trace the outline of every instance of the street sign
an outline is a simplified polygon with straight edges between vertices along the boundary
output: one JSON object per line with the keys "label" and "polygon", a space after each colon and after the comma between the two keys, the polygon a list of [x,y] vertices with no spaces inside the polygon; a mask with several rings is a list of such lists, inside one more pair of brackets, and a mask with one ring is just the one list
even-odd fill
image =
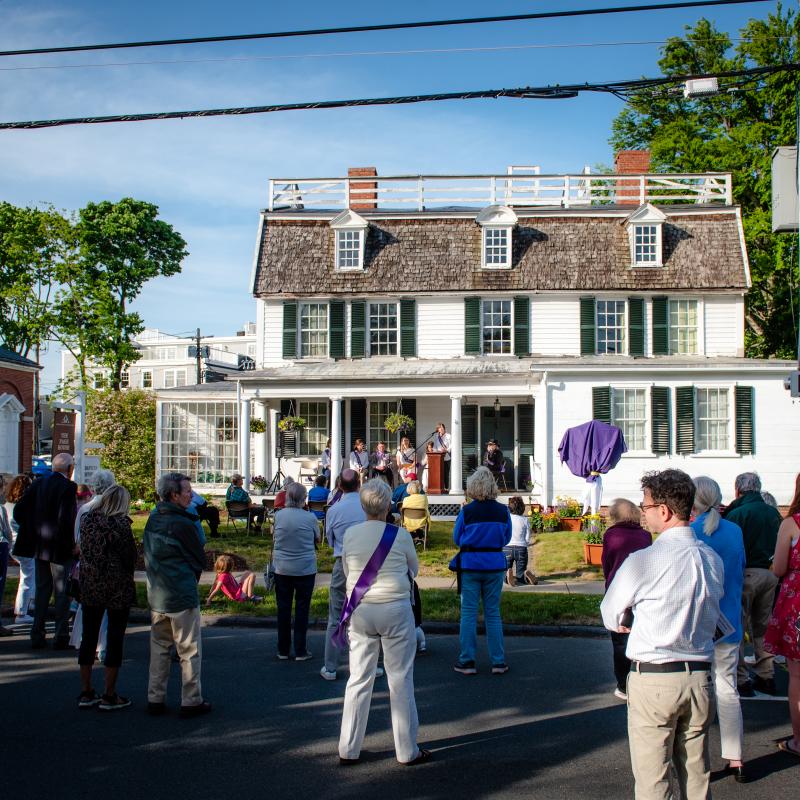
{"label": "street sign", "polygon": [[95,456],[85,455],[83,461],[83,467],[84,471],[83,482],[91,485],[93,476],[100,468],[100,456]]}
{"label": "street sign", "polygon": [[75,450],[75,412],[57,409],[54,414],[53,435],[52,454],[65,453],[74,454]]}

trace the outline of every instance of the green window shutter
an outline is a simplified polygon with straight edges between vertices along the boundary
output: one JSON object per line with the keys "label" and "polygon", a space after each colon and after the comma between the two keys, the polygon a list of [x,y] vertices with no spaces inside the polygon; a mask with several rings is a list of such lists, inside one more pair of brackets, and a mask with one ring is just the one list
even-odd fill
{"label": "green window shutter", "polygon": [[581,355],[594,355],[596,351],[595,319],[595,297],[584,297],[580,299],[580,347]]}
{"label": "green window shutter", "polygon": [[285,359],[293,359],[297,357],[297,336],[298,310],[296,302],[283,302],[283,348],[282,357]]}
{"label": "green window shutter", "polygon": [[752,454],[754,450],[754,421],[753,417],[754,405],[754,388],[749,386],[735,386],[735,438],[736,452],[740,454]]}
{"label": "green window shutter", "polygon": [[612,423],[611,412],[611,389],[607,386],[594,386],[592,389],[592,405],[593,419],[610,424]]}
{"label": "green window shutter", "polygon": [[518,356],[528,356],[530,353],[530,301],[529,297],[519,296],[514,298],[514,353]]}
{"label": "green window shutter", "polygon": [[458,487],[456,476],[450,476],[453,482],[452,491],[458,491],[462,489],[467,477],[480,465],[480,451],[478,437],[478,405],[462,405],[461,410],[462,434],[462,485]]}
{"label": "green window shutter", "polygon": [[652,453],[665,454],[670,453],[670,430],[669,397],[670,391],[668,387],[654,386],[651,389],[651,435]]}
{"label": "green window shutter", "polygon": [[644,299],[636,297],[631,297],[628,301],[628,329],[629,355],[636,357],[640,357],[644,356]]}
{"label": "green window shutter", "polygon": [[653,297],[652,302],[652,351],[653,355],[669,355],[668,307],[668,299],[665,297]]}
{"label": "green window shutter", "polygon": [[366,444],[367,440],[367,411],[366,400],[353,398],[350,403],[351,417],[351,441],[343,457],[346,463],[356,439],[361,438]]}
{"label": "green window shutter", "polygon": [[341,301],[331,301],[329,304],[329,354],[331,358],[340,359],[345,357],[345,304]]}
{"label": "green window shutter", "polygon": [[414,299],[402,299],[400,302],[400,355],[403,357],[415,357],[417,353],[416,320],[416,303]]}
{"label": "green window shutter", "polygon": [[[355,300],[351,302],[351,349],[350,354],[352,359],[364,358],[366,351],[366,303],[362,300]],[[343,321],[342,340],[342,356],[344,356],[344,323]]]}
{"label": "green window shutter", "polygon": [[535,408],[534,403],[517,405],[517,427],[519,442],[519,452],[520,460],[518,472],[519,478],[519,485],[524,487],[531,480],[530,467],[530,458],[534,453],[534,434],[535,430],[534,413]]}
{"label": "green window shutter", "polygon": [[481,302],[480,298],[465,298],[465,354],[481,354]]}
{"label": "green window shutter", "polygon": [[694,452],[695,448],[694,421],[695,417],[695,398],[694,387],[690,386],[676,387],[676,451],[680,454],[690,454]]}

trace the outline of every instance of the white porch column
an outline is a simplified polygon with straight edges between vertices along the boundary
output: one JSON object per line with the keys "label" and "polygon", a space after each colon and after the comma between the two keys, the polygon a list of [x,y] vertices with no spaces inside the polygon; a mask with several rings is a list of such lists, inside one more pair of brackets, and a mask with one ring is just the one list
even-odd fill
{"label": "white porch column", "polygon": [[462,448],[461,395],[451,395],[451,419],[450,423],[451,445],[450,474],[450,493],[456,493],[460,494],[463,490]]}
{"label": "white porch column", "polygon": [[279,407],[274,402],[269,405],[268,416],[268,450],[267,457],[268,469],[269,475],[264,475],[271,480],[274,475],[278,470],[278,463],[275,457],[276,447],[277,428],[280,411]]}
{"label": "white porch column", "polygon": [[552,425],[550,409],[550,395],[551,391],[548,381],[548,373],[544,372],[541,379],[538,393],[535,397],[534,454],[534,460],[539,464],[541,473],[541,501],[544,506],[550,505],[552,501],[551,494],[551,475]]}
{"label": "white porch column", "polygon": [[268,473],[268,461],[269,443],[270,437],[267,422],[267,405],[266,401],[259,400],[255,402],[255,417],[265,423],[266,430],[263,434],[258,434],[255,438],[255,457],[254,468],[257,475],[266,477]]}
{"label": "white porch column", "polygon": [[241,405],[240,430],[240,459],[239,470],[244,479],[244,489],[249,492],[250,470],[250,400],[243,399]]}
{"label": "white porch column", "polygon": [[331,413],[332,417],[331,422],[331,471],[330,488],[333,488],[335,482],[341,471],[342,466],[341,437],[341,409],[342,397],[331,397]]}

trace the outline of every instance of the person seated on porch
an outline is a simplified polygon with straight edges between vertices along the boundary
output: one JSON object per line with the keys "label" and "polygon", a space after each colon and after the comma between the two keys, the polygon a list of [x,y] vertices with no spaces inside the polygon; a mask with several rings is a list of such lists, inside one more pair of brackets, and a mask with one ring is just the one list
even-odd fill
{"label": "person seated on porch", "polygon": [[[400,445],[397,451],[396,458],[399,478],[403,483],[407,483],[411,480],[416,478],[417,473],[416,452],[408,437],[401,437]],[[414,478],[409,477],[413,474]]]}
{"label": "person seated on porch", "polygon": [[413,472],[410,472],[408,476],[409,478],[408,482],[401,481],[393,491],[390,509],[392,513],[399,513],[400,507],[408,496],[409,492],[408,488],[410,483],[416,480],[417,475]]}
{"label": "person seated on porch", "polygon": [[331,472],[331,440],[327,439],[326,446],[321,455],[320,460],[320,469],[321,475],[325,477],[327,486],[330,480]]}
{"label": "person seated on porch", "polygon": [[354,470],[363,481],[366,477],[366,474],[370,459],[368,454],[365,449],[365,442],[360,438],[355,439],[353,451],[350,453],[349,462],[350,468]]}
{"label": "person seated on porch", "polygon": [[289,486],[295,482],[294,479],[290,477],[286,477],[285,481],[281,490],[277,492],[274,504],[274,510],[277,511],[286,507],[286,491]]}
{"label": "person seated on porch", "polygon": [[240,474],[236,473],[231,476],[231,483],[226,492],[226,502],[232,502],[247,503],[249,506],[249,511],[250,521],[254,524],[256,531],[260,531],[263,524],[265,514],[265,510],[263,506],[252,503],[249,494],[243,487],[243,478]]}
{"label": "person seated on porch", "polygon": [[497,444],[496,440],[491,439],[487,444],[487,449],[484,456],[483,465],[487,467],[491,472],[496,482],[502,470],[504,465],[504,457],[502,452]]}
{"label": "person seated on porch", "polygon": [[428,484],[428,455],[433,452],[436,452],[433,441],[429,441],[426,445],[425,453],[420,462],[420,468],[421,482],[423,490],[427,492]]}
{"label": "person seated on porch", "polygon": [[[327,480],[324,475],[318,475],[315,481],[315,484],[308,493],[308,502],[318,502],[327,503],[329,493],[327,487]],[[312,510],[312,512],[319,520],[324,519],[325,515],[325,511],[320,511]]]}
{"label": "person seated on porch", "polygon": [[421,509],[425,511],[426,515],[424,518],[416,519],[405,518],[403,525],[409,532],[416,543],[422,541],[424,537],[422,530],[426,524],[430,524],[430,516],[428,508],[428,497],[424,492],[419,480],[412,480],[406,485],[407,489],[407,495],[402,502],[402,510],[409,509]]}
{"label": "person seated on porch", "polygon": [[386,447],[385,442],[381,441],[377,443],[375,451],[371,454],[370,459],[371,477],[378,477],[382,479],[391,486],[392,482],[391,465],[391,457],[386,451]]}

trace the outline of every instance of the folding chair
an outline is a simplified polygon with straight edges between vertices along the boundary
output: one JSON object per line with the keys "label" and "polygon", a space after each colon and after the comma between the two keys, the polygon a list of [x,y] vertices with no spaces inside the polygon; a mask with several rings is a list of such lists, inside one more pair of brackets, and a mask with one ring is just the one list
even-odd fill
{"label": "folding chair", "polygon": [[318,474],[318,460],[307,459],[302,461],[301,461],[298,478],[298,482],[302,483],[304,478],[308,481],[306,482],[313,484]]}
{"label": "folding chair", "polygon": [[228,523],[233,525],[234,531],[238,531],[236,520],[245,520],[245,533],[249,534],[251,525],[251,519],[249,503],[241,501],[225,501],[226,509],[228,517]]}
{"label": "folding chair", "polygon": [[319,519],[322,537],[324,538],[325,532],[325,517],[327,510],[327,501],[308,501],[308,509],[312,512],[323,512],[323,517]]}
{"label": "folding chair", "polygon": [[275,501],[275,497],[271,498],[262,498],[262,505],[265,509],[264,522],[264,527],[265,535],[267,535],[266,530],[268,525],[271,528],[274,534],[275,508],[274,509]]}
{"label": "folding chair", "polygon": [[411,520],[417,520],[424,519],[426,523],[421,527],[412,532],[412,537],[421,530],[423,533],[423,550],[427,550],[427,541],[429,526],[428,513],[425,509],[409,508],[401,507],[400,511],[401,515],[401,525],[405,527],[405,523],[406,519]]}
{"label": "folding chair", "polygon": [[506,494],[509,491],[506,479],[506,464],[505,459],[498,473],[496,473],[495,478],[499,490],[500,486],[500,482],[502,481],[503,490]]}

